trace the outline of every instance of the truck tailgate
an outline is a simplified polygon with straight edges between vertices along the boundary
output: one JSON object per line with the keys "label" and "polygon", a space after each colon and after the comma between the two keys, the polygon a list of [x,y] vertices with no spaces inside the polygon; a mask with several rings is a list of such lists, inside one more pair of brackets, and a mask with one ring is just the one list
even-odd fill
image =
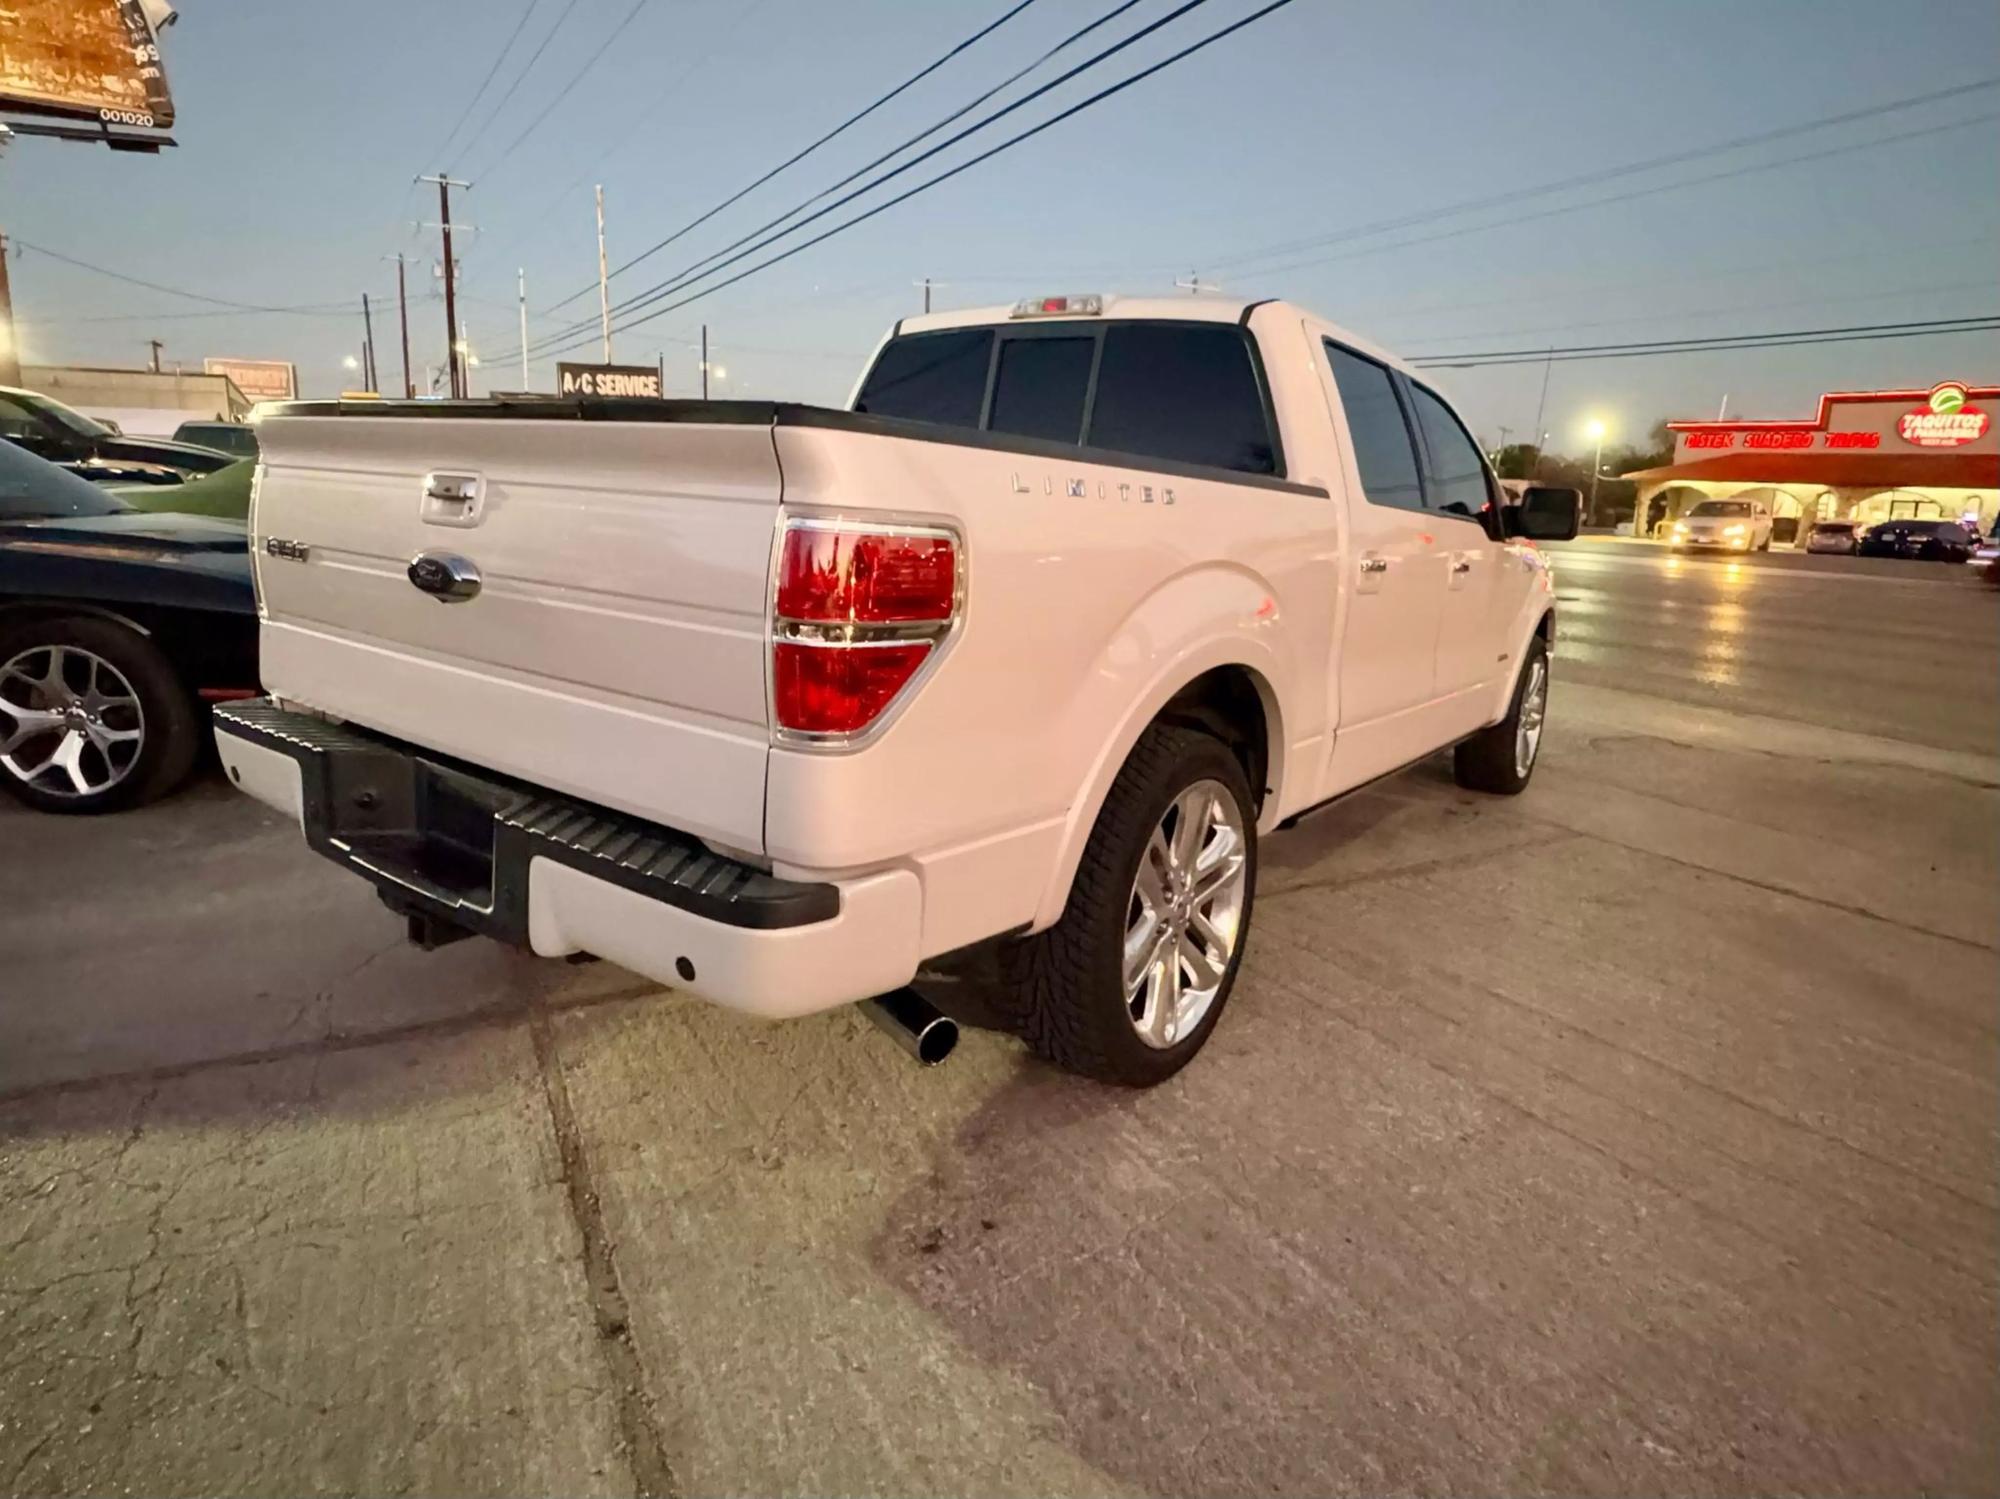
{"label": "truck tailgate", "polygon": [[[761,852],[767,753],[766,587],[781,482],[769,425],[745,421],[606,422],[440,415],[274,415],[259,425],[263,459],[250,522],[261,606],[262,682],[271,693],[450,756],[698,835],[732,850]],[[450,603],[412,583],[412,561],[422,555],[470,565],[480,583],[473,595]]]}

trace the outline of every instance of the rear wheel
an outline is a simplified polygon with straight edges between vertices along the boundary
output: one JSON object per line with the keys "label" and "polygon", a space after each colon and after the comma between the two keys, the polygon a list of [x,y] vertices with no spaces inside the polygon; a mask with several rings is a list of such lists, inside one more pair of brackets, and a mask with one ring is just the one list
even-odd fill
{"label": "rear wheel", "polygon": [[1164,1081],[1191,1060],[1212,1033],[1234,984],[1251,919],[1256,871],[1255,805],[1240,762],[1220,741],[1197,731],[1157,724],[1145,732],[1121,771],[1091,832],[1062,918],[1051,928],[1002,951],[1003,1002],[1014,1028],[1033,1050],[1068,1070],[1105,1082],[1146,1087]]}
{"label": "rear wheel", "polygon": [[1526,787],[1536,764],[1546,716],[1548,688],[1548,655],[1540,636],[1532,638],[1521,669],[1508,715],[1496,724],[1459,744],[1454,752],[1454,774],[1459,786],[1499,795],[1516,795]]}
{"label": "rear wheel", "polygon": [[88,814],[117,810],[151,800],[176,786],[191,769],[198,747],[197,709],[167,660],[151,641],[124,624],[96,618],[51,616],[0,626],[0,785],[29,805],[50,812]]}

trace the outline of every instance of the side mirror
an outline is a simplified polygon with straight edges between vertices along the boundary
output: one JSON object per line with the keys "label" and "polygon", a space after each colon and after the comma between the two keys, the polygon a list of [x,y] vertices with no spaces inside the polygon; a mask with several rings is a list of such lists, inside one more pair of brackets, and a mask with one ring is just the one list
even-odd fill
{"label": "side mirror", "polygon": [[1502,511],[1503,527],[1508,536],[1533,540],[1564,541],[1573,539],[1579,534],[1582,499],[1580,491],[1566,487],[1532,485],[1525,488],[1518,504],[1504,507]]}

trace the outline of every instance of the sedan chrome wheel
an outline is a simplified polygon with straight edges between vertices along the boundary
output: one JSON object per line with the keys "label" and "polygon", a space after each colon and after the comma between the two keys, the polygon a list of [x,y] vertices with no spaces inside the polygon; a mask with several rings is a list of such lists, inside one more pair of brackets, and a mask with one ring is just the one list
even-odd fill
{"label": "sedan chrome wheel", "polygon": [[123,781],[137,762],[144,744],[145,720],[136,692],[121,672],[101,656],[72,644],[29,647],[0,666],[0,768],[42,793],[67,798],[98,797]]}
{"label": "sedan chrome wheel", "polygon": [[1534,764],[1542,734],[1546,711],[1548,678],[1545,659],[1538,655],[1529,663],[1529,677],[1523,688],[1515,736],[1515,769],[1517,776],[1525,777]]}
{"label": "sedan chrome wheel", "polygon": [[1143,850],[1128,905],[1123,970],[1127,1009],[1138,1036],[1149,1046],[1165,1050],[1189,1035],[1201,1024],[1221,991],[1240,938],[1248,862],[1246,831],[1236,800],[1219,780],[1203,779],[1180,793],[1164,813]]}

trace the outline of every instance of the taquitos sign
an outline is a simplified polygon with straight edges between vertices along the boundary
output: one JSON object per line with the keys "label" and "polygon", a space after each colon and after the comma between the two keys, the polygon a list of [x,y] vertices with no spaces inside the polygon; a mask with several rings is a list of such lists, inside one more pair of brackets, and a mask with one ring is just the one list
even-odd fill
{"label": "taquitos sign", "polygon": [[1945,381],[1930,391],[1925,408],[1903,414],[1898,420],[1897,431],[1903,440],[1917,446],[1937,448],[1964,446],[1984,436],[1990,425],[1990,414],[1967,405],[1968,392],[1964,384]]}

